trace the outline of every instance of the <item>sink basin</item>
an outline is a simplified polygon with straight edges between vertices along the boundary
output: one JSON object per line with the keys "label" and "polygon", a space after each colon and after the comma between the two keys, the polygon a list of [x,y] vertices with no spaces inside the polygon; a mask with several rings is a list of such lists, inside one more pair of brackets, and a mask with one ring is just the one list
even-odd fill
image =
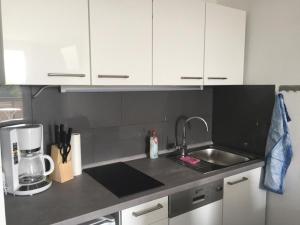
{"label": "sink basin", "polygon": [[189,153],[189,155],[193,157],[198,159],[203,160],[210,163],[221,166],[230,166],[239,163],[245,162],[251,160],[247,157],[246,157],[236,154],[228,152],[214,148],[209,148],[205,149]]}

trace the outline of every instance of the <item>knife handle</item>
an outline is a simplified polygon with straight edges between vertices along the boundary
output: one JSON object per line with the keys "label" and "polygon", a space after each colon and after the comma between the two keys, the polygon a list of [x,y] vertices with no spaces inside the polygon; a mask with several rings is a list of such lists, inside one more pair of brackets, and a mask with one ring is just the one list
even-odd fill
{"label": "knife handle", "polygon": [[64,130],[64,124],[60,124],[60,132],[61,134]]}
{"label": "knife handle", "polygon": [[55,143],[58,147],[60,143],[59,126],[57,125],[55,125],[54,130]]}
{"label": "knife handle", "polygon": [[64,130],[62,133],[61,131],[61,142],[64,147],[66,144],[66,134]]}
{"label": "knife handle", "polygon": [[70,145],[71,138],[72,132],[72,128],[70,128],[69,127],[68,132],[66,139],[66,144],[69,145]]}
{"label": "knife handle", "polygon": [[64,125],[62,124],[60,124],[60,132],[59,130],[60,134],[60,145],[64,145],[64,141],[63,137],[64,131]]}

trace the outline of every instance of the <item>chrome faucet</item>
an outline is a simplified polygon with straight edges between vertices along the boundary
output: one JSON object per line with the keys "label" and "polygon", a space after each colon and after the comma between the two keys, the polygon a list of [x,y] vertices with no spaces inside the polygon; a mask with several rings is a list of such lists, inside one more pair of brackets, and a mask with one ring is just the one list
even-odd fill
{"label": "chrome faucet", "polygon": [[181,153],[182,156],[186,156],[187,147],[186,140],[186,125],[192,120],[197,119],[201,121],[205,124],[207,132],[208,132],[208,125],[205,119],[201,118],[203,117],[193,116],[195,117],[190,117],[185,120],[183,127],[183,133],[182,142],[182,146],[180,147]]}
{"label": "chrome faucet", "polygon": [[[179,143],[178,137],[179,129],[180,125],[184,125],[183,124],[188,118],[188,117],[184,115],[180,115],[176,120],[175,127],[175,147],[177,150],[181,148],[179,147],[182,146],[182,139],[180,141],[181,141],[181,143]],[[191,124],[187,124],[189,125]],[[191,126],[187,126],[189,127]],[[182,138],[182,135],[181,137]]]}

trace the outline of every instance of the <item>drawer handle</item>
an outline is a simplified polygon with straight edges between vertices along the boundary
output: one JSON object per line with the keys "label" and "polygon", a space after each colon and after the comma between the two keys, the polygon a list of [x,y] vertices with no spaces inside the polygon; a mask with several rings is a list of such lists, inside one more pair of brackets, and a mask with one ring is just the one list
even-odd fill
{"label": "drawer handle", "polygon": [[248,180],[248,178],[247,177],[243,177],[242,179],[232,182],[227,182],[228,185],[234,185]]}
{"label": "drawer handle", "polygon": [[159,204],[156,205],[156,206],[143,210],[136,212],[132,212],[132,214],[134,217],[138,217],[149,213],[163,208],[163,205],[159,203]]}
{"label": "drawer handle", "polygon": [[51,77],[84,77],[87,75],[85,74],[73,74],[59,73],[48,73],[48,76]]}
{"label": "drawer handle", "polygon": [[122,79],[126,79],[130,77],[129,75],[98,75],[98,78],[115,78]]}
{"label": "drawer handle", "polygon": [[88,225],[100,225],[106,223],[112,222],[115,220],[104,218],[100,218],[98,219],[92,220],[85,223],[88,223]]}
{"label": "drawer handle", "polygon": [[200,77],[192,77],[186,76],[182,76],[181,79],[186,80],[190,80],[188,79],[193,80],[193,79],[200,80],[204,78]]}
{"label": "drawer handle", "polygon": [[205,195],[201,195],[201,196],[193,198],[193,200],[192,204],[197,204],[202,202],[206,200]]}
{"label": "drawer handle", "polygon": [[208,77],[209,80],[226,80],[229,78],[225,77]]}
{"label": "drawer handle", "polygon": [[88,225],[100,225],[106,223],[106,224],[112,222],[109,220],[99,220],[95,222],[94,222]]}

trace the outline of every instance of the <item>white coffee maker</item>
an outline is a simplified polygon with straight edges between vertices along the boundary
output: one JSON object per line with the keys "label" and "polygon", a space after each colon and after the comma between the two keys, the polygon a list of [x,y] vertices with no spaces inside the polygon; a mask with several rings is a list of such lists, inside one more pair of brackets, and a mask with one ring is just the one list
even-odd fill
{"label": "white coffee maker", "polygon": [[[18,125],[8,126],[0,129],[0,142],[3,165],[3,170],[5,177],[7,192],[16,195],[32,195],[46,190],[51,186],[52,182],[46,177],[54,171],[54,163],[50,156],[44,155],[43,146],[43,126],[40,124],[20,124]],[[48,160],[50,164],[50,169],[46,171],[45,160]]]}

